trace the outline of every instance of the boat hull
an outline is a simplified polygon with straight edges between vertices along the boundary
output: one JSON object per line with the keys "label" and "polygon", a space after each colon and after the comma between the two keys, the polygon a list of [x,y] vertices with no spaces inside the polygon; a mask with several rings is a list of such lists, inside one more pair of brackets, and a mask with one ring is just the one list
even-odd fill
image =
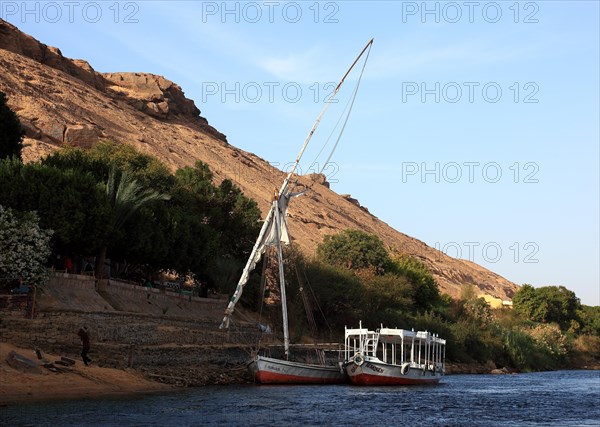
{"label": "boat hull", "polygon": [[250,370],[254,376],[255,382],[262,384],[338,384],[347,382],[347,377],[344,371],[338,367],[332,366],[324,366],[300,363],[260,356],[257,356],[249,365]]}
{"label": "boat hull", "polygon": [[369,361],[365,360],[360,366],[351,361],[346,363],[344,367],[351,383],[357,385],[369,386],[392,385],[414,385],[437,384],[443,375],[439,372],[435,372],[414,368],[410,368],[406,369],[404,375],[400,366],[387,364],[380,361],[371,360]]}

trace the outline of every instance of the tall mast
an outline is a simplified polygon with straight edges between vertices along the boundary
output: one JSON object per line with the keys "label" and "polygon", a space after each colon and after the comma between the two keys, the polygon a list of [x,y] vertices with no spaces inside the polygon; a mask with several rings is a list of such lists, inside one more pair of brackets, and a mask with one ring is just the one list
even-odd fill
{"label": "tall mast", "polygon": [[[277,227],[276,233],[278,250],[280,276],[282,293],[282,304],[285,304],[285,284],[283,274],[283,268],[281,242],[281,229],[282,223],[286,221],[285,216],[285,212],[283,212],[284,218],[281,217],[280,206],[285,210],[287,209],[287,201],[281,200],[290,196],[287,191],[288,185],[308,145],[324,114],[339,91],[346,78],[362,56],[372,44],[375,39],[371,39],[365,46],[344,75],[329,98],[326,103],[309,132],[293,165],[283,182],[267,215],[255,244],[253,248],[239,280],[235,291],[225,311],[224,317],[220,326],[220,329],[228,328],[231,316],[232,316],[236,305],[242,295],[243,289],[249,278],[250,273],[255,267],[266,247],[270,242],[265,241],[268,237],[269,232],[273,226]],[[287,335],[287,309],[284,310],[284,335]],[[286,356],[288,352],[289,342],[289,337],[284,337],[286,344]]]}
{"label": "tall mast", "polygon": [[282,311],[283,328],[284,338],[284,348],[286,359],[289,357],[289,331],[287,305],[286,292],[284,269],[283,252],[281,242],[281,236],[280,232],[281,228],[281,221],[286,219],[282,219],[278,200],[274,200],[276,233],[277,238],[278,262],[280,285],[280,292]]}

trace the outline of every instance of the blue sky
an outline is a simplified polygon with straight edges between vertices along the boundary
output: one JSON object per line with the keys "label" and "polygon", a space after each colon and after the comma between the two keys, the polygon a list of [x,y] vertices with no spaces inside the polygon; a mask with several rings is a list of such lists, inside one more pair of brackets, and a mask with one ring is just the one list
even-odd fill
{"label": "blue sky", "polygon": [[[294,159],[326,96],[370,38],[375,39],[352,115],[328,173],[334,191],[352,194],[375,215],[397,229],[455,256],[472,260],[519,284],[563,285],[575,291],[585,304],[600,305],[599,202],[599,3],[595,1],[401,2],[384,1],[212,2],[143,1],[129,2],[40,2],[0,1],[0,16],[49,45],[58,46],[67,57],[87,59],[97,71],[139,71],[163,75],[179,84],[213,125],[228,136],[229,142],[282,167]],[[343,109],[359,74],[352,73],[337,102],[329,111],[302,165],[305,172]]]}

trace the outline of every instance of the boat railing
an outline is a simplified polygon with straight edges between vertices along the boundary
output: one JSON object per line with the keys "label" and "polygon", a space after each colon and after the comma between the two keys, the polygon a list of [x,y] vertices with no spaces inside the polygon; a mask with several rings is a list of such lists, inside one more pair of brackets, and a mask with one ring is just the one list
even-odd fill
{"label": "boat railing", "polygon": [[369,334],[364,340],[361,346],[361,350],[363,354],[375,357],[376,356],[378,341],[378,334]]}

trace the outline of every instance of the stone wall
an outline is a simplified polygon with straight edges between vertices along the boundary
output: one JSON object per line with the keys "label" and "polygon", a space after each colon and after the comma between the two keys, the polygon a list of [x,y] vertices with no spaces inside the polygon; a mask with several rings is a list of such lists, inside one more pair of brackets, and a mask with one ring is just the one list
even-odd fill
{"label": "stone wall", "polygon": [[62,312],[40,312],[34,320],[15,317],[0,317],[0,340],[32,348],[43,347],[49,352],[63,348],[67,349],[80,347],[80,341],[77,332],[84,325],[88,327],[92,344],[97,347],[123,346],[141,348],[176,345],[181,347],[234,345],[249,346],[255,343],[258,337],[256,328],[251,325],[239,325],[228,331],[219,330],[219,321],[166,318],[157,318],[152,316],[127,313],[86,313],[61,311]]}
{"label": "stone wall", "polygon": [[222,316],[228,300],[223,296],[217,296],[209,298],[199,298],[188,294],[169,291],[163,289],[149,288],[130,282],[126,282],[112,279],[98,281],[92,276],[52,272],[49,280],[40,293],[37,304],[39,310],[45,311],[52,310],[74,310],[99,312],[104,311],[112,312],[116,311],[123,312],[148,314],[161,316],[165,315],[216,319]]}
{"label": "stone wall", "polygon": [[147,288],[127,283],[109,281],[97,284],[93,277],[54,273],[39,300],[37,313],[34,319],[28,319],[23,316],[0,311],[0,341],[31,349],[27,357],[34,357],[36,347],[43,352],[74,358],[80,363],[81,342],[76,332],[83,326],[89,326],[91,342],[91,357],[98,366],[138,369],[154,380],[185,385],[193,385],[249,381],[245,366],[259,338],[258,331],[253,322],[237,322],[227,331],[219,330],[226,299],[199,298]]}
{"label": "stone wall", "polygon": [[38,311],[51,310],[69,310],[92,311],[115,311],[113,307],[96,291],[96,281],[93,276],[81,275],[56,272],[51,272],[49,280],[40,290],[36,303]]}
{"label": "stone wall", "polygon": [[0,313],[2,314],[16,316],[21,316],[26,317],[29,313],[29,309],[31,302],[31,295],[0,295]]}
{"label": "stone wall", "polygon": [[98,293],[117,310],[122,311],[152,314],[157,315],[170,315],[197,318],[208,318],[215,319],[222,315],[228,301],[223,298],[201,298],[181,293],[173,292],[162,289],[149,288],[126,282],[112,280],[102,281],[98,286]]}

